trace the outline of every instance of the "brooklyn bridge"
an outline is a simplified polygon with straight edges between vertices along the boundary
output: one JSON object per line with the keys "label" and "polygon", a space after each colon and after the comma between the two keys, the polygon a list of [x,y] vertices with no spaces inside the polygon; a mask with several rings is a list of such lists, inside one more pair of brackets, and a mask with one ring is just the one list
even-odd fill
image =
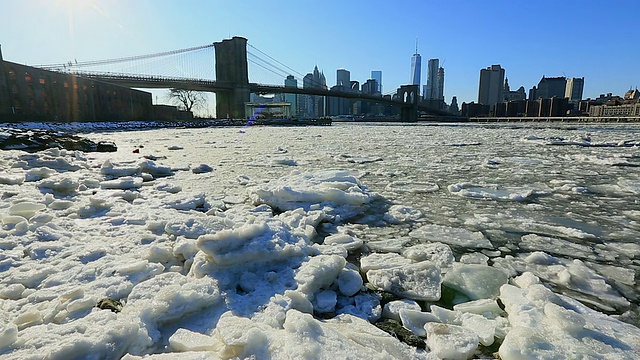
{"label": "brooklyn bridge", "polygon": [[[301,74],[248,43],[244,37],[235,37],[206,45],[152,54],[101,60],[40,65],[36,68],[61,73],[70,74],[76,77],[136,89],[160,89],[171,88],[215,93],[217,118],[223,117],[239,119],[245,118],[245,104],[250,101],[250,94],[290,94],[311,95],[356,100],[399,107],[399,121],[415,121],[420,114],[444,117],[449,117],[450,113],[421,104],[418,85],[402,85],[391,95],[369,94],[358,91],[333,90],[318,86],[303,87],[279,85],[285,83],[284,79],[293,74]],[[9,80],[16,77],[15,72],[3,75]],[[5,87],[8,93],[12,92],[10,88]],[[26,91],[32,91],[27,84]],[[46,80],[40,79],[41,85]],[[3,84],[0,80],[0,91]]]}

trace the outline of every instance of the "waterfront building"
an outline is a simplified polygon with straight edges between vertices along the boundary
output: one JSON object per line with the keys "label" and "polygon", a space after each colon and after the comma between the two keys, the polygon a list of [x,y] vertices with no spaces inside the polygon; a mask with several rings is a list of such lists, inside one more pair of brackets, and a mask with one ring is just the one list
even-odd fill
{"label": "waterfront building", "polygon": [[[298,94],[290,94],[284,93],[284,101],[291,104],[290,112],[292,116],[297,117],[299,116],[298,111],[299,106],[298,103]],[[297,83],[297,79],[295,79],[293,75],[288,75],[284,82],[284,87],[296,88],[298,87]]]}
{"label": "waterfront building", "polygon": [[0,52],[0,117],[4,119],[38,121],[59,121],[63,122],[92,121],[148,120],[152,114],[152,95],[146,92],[86,78],[66,73],[61,73],[5,61]]}
{"label": "waterfront building", "polygon": [[640,117],[640,102],[636,102],[632,103],[627,103],[616,105],[596,105],[590,106],[589,111],[589,116],[595,116],[604,117],[611,116],[622,117],[627,116]]}
{"label": "waterfront building", "polygon": [[567,82],[565,76],[559,77],[546,77],[544,75],[538,84],[536,94],[536,98],[542,98],[549,99],[554,97],[563,98],[565,97],[566,89],[566,84]]}
{"label": "waterfront building", "polygon": [[378,70],[373,70],[375,71],[371,71],[371,78],[376,80],[378,84],[378,87],[377,92],[381,94],[383,93],[382,88],[382,71]]}
{"label": "waterfront building", "polygon": [[574,103],[578,103],[582,100],[584,84],[584,76],[579,78],[570,78],[566,79],[565,97],[569,99],[569,102]]}
{"label": "waterfront building", "polygon": [[449,112],[455,115],[456,115],[460,112],[459,107],[457,101],[457,97],[455,96],[453,96],[451,102],[451,103],[449,106]]}
{"label": "waterfront building", "polygon": [[526,97],[525,88],[522,86],[515,91],[511,91],[510,88],[508,81],[508,78],[505,78],[504,88],[503,91],[503,100],[505,101],[509,101],[526,100]]}
{"label": "waterfront building", "polygon": [[492,65],[485,69],[481,69],[480,74],[479,82],[478,103],[492,107],[497,103],[502,101],[504,80],[505,76],[505,70],[499,65]]}
{"label": "waterfront building", "polygon": [[471,102],[472,103],[467,103],[463,102],[461,109],[461,116],[466,117],[477,117],[488,116],[490,111],[490,106],[488,105]]}
{"label": "waterfront building", "polygon": [[636,100],[640,99],[640,92],[636,87],[635,90],[630,89],[630,90],[625,93],[624,98],[626,100]]}

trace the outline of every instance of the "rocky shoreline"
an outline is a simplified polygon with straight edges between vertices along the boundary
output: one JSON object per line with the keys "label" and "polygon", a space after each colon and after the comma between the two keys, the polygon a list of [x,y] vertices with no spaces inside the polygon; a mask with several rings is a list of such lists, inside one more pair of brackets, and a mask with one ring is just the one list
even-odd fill
{"label": "rocky shoreline", "polygon": [[117,151],[117,147],[113,142],[103,141],[95,142],[89,139],[68,133],[53,130],[43,129],[21,129],[0,127],[0,150],[22,150],[28,152],[35,152],[53,148],[70,150],[72,151],[77,150],[87,152],[113,152]]}

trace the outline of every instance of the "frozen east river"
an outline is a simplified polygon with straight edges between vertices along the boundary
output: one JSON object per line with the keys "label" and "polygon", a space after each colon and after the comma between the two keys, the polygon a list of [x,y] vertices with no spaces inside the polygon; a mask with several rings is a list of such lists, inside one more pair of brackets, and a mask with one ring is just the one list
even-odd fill
{"label": "frozen east river", "polygon": [[114,141],[119,149],[114,153],[84,153],[57,149],[31,153],[13,150],[0,151],[0,358],[7,359],[411,359],[458,359],[477,358],[526,359],[640,359],[639,271],[640,263],[640,125],[411,125],[335,124],[329,127],[270,127],[175,129],[87,133],[89,139]]}

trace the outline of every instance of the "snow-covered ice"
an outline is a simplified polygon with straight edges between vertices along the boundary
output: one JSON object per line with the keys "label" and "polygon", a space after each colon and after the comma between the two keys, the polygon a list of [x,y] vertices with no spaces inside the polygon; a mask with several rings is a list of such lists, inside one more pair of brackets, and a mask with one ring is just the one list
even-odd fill
{"label": "snow-covered ice", "polygon": [[[635,359],[640,357],[640,325],[638,275],[640,268],[640,213],[635,195],[639,194],[640,174],[631,170],[640,164],[637,148],[640,126],[591,126],[587,131],[570,127],[474,125],[422,126],[335,124],[330,127],[284,128],[217,128],[103,132],[96,123],[88,136],[98,141],[114,141],[119,147],[115,153],[93,153],[56,149],[28,153],[15,149],[0,152],[0,357],[4,359],[49,358],[54,359],[81,358],[170,359],[296,358],[448,359],[491,358],[496,351],[502,359],[567,358]],[[375,325],[385,321],[394,322],[424,343],[417,347],[396,333],[387,333]]]}

